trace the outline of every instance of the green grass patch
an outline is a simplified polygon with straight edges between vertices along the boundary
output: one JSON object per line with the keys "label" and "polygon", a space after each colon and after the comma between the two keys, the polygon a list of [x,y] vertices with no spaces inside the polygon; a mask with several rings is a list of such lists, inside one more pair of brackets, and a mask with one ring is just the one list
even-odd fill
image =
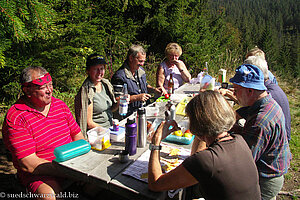
{"label": "green grass patch", "polygon": [[291,135],[290,148],[293,155],[293,159],[291,164],[291,168],[296,171],[300,166],[300,161],[299,163],[300,157],[300,137],[298,133],[300,133],[300,91],[297,89],[292,87],[284,88],[284,87],[281,89],[286,90],[291,90],[286,92],[289,100],[291,117]]}

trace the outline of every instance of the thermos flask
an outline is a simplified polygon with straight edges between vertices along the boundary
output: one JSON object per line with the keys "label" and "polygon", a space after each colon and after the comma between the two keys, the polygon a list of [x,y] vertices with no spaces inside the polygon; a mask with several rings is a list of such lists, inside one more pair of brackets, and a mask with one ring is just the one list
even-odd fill
{"label": "thermos flask", "polygon": [[128,117],[127,122],[125,125],[125,151],[127,151],[128,152],[130,156],[136,154],[137,142],[137,125],[134,118],[129,118]]}
{"label": "thermos flask", "polygon": [[146,141],[147,135],[147,124],[146,115],[146,111],[144,107],[138,109],[138,130],[137,143],[137,147],[145,147],[147,143]]}

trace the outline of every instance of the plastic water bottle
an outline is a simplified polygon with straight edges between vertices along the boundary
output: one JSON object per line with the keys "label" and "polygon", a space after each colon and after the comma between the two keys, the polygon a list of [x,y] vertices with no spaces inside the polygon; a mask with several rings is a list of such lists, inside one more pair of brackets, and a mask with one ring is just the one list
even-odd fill
{"label": "plastic water bottle", "polygon": [[122,116],[126,116],[126,115],[128,111],[128,104],[127,100],[128,94],[127,85],[125,82],[123,86],[122,95],[120,97],[119,110],[119,114]]}
{"label": "plastic water bottle", "polygon": [[137,144],[137,125],[134,118],[129,118],[128,117],[127,122],[125,125],[125,151],[127,151],[128,152],[130,156],[136,154]]}
{"label": "plastic water bottle", "polygon": [[170,118],[171,120],[175,120],[176,116],[176,108],[174,104],[172,104],[170,108]]}
{"label": "plastic water bottle", "polygon": [[205,62],[205,67],[203,71],[204,71],[204,75],[208,75],[208,62]]}
{"label": "plastic water bottle", "polygon": [[170,101],[168,101],[166,105],[165,118],[166,121],[173,120],[175,120],[176,116],[176,108],[174,104]]}

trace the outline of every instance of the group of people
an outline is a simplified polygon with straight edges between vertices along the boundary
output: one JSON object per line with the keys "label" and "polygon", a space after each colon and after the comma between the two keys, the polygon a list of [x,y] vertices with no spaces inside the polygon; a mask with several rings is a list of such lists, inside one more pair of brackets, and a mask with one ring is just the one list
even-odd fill
{"label": "group of people", "polygon": [[[159,158],[160,143],[163,135],[167,135],[179,128],[175,121],[162,122],[152,138],[148,172],[148,180],[149,188],[154,191],[161,191],[189,187],[193,189],[193,195],[207,199],[274,199],[283,186],[284,176],[287,172],[291,158],[289,147],[291,119],[289,111],[289,105],[285,94],[278,85],[275,77],[268,69],[264,53],[258,48],[248,52],[245,62],[236,69],[234,77],[229,80],[234,86],[233,90],[205,91],[194,97],[187,105],[186,112],[190,122],[190,131],[196,136],[193,142],[190,156],[179,166],[167,174],[162,173]],[[67,175],[59,173],[50,162],[55,158],[53,152],[54,148],[80,139],[87,139],[87,130],[100,126],[107,128],[112,126],[113,113],[117,111],[120,103],[120,97],[115,95],[115,87],[127,84],[129,105],[127,116],[135,111],[151,98],[149,92],[161,95],[167,93],[167,84],[172,73],[175,89],[191,79],[191,75],[183,61],[178,60],[182,53],[181,47],[176,43],[169,43],[165,50],[165,60],[159,65],[156,75],[156,88],[148,84],[145,71],[143,67],[146,59],[146,52],[141,45],[132,45],[129,49],[125,62],[115,73],[110,81],[104,78],[107,63],[104,56],[97,54],[93,54],[88,57],[86,63],[87,76],[75,98],[75,121],[70,110],[64,102],[52,96],[53,90],[52,79],[49,73],[42,67],[27,67],[22,71],[20,80],[22,90],[24,94],[8,111],[3,126],[3,138],[6,146],[12,155],[14,165],[18,171],[18,177],[31,193],[55,194],[61,191],[64,179]],[[235,111],[223,96],[228,96],[238,102],[241,108]],[[240,119],[244,119],[245,123],[240,123]],[[55,195],[48,198],[55,200]]]}
{"label": "group of people", "polygon": [[[291,124],[291,119],[287,97],[277,83],[276,79],[269,70],[265,58],[264,52],[256,47],[248,52],[244,64],[236,68],[235,75],[229,80],[233,85],[233,90],[223,89],[216,91],[202,91],[189,102],[186,107],[186,112],[189,119],[189,129],[195,136],[190,156],[180,165],[169,173],[163,174],[159,162],[159,152],[162,135],[167,135],[178,128],[175,121],[169,121],[161,124],[156,131],[152,139],[151,152],[148,171],[148,183],[150,189],[156,191],[170,190],[191,187],[191,198],[202,197],[206,199],[253,199],[274,200],[283,186],[284,176],[288,170],[292,156],[289,147]],[[242,107],[234,111],[222,95],[232,98]]]}
{"label": "group of people", "polygon": [[171,43],[167,45],[165,52],[166,58],[157,69],[157,86],[154,87],[147,83],[146,73],[143,67],[146,59],[146,50],[140,45],[133,45],[129,48],[125,62],[115,73],[111,78],[111,82],[104,77],[107,64],[104,57],[98,54],[92,54],[87,58],[86,69],[88,76],[84,82],[75,98],[75,109],[76,119],[85,137],[87,130],[100,126],[107,128],[112,126],[113,111],[116,117],[120,101],[120,96],[117,96],[115,92],[125,84],[127,85],[128,94],[128,111],[126,116],[130,115],[145,104],[152,96],[148,93],[153,93],[159,96],[164,95],[167,89],[167,84],[170,78],[170,74],[173,74],[174,88],[176,89],[186,82],[190,82],[191,76],[183,61],[178,60],[182,53],[181,47],[176,43]]}
{"label": "group of people", "polygon": [[[125,82],[128,87],[128,97],[129,106],[127,116],[131,114],[145,103],[151,96],[148,92],[156,93],[159,95],[163,94],[165,90],[163,86],[153,87],[147,83],[146,74],[142,66],[144,65],[146,57],[146,52],[141,45],[133,45],[129,48],[126,61],[115,73],[111,81],[104,78],[107,63],[104,56],[97,54],[93,54],[87,57],[86,68],[87,77],[80,88],[78,93],[75,98],[75,110],[76,122],[70,110],[64,102],[52,96],[53,92],[53,88],[51,75],[42,67],[32,66],[26,68],[21,72],[20,81],[23,95],[7,112],[2,129],[4,143],[12,155],[14,165],[17,170],[17,174],[19,179],[29,192],[43,194],[48,194],[49,199],[55,199],[55,195],[61,191],[64,180],[67,176],[66,174],[61,174],[51,162],[55,158],[53,151],[56,147],[81,139],[87,139],[87,130],[100,126],[107,128],[112,125],[113,112],[117,110],[120,102],[120,97],[116,97],[113,85],[124,85]],[[166,52],[167,55],[172,53],[173,57],[167,57],[166,60],[167,65],[164,70],[170,69],[179,71],[182,75],[173,78],[178,80],[177,88],[184,82],[182,80],[189,81],[191,76],[183,62],[178,60],[182,52],[181,47],[173,42]]]}

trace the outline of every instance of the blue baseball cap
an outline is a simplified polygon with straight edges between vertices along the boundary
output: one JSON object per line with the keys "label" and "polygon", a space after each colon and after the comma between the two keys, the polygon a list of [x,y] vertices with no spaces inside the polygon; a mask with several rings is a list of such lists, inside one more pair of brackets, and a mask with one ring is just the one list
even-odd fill
{"label": "blue baseball cap", "polygon": [[229,80],[232,83],[239,85],[243,87],[248,88],[259,90],[267,90],[267,89],[264,84],[264,77],[263,73],[257,66],[249,64],[244,64],[240,66],[234,71],[236,72],[234,77]]}

